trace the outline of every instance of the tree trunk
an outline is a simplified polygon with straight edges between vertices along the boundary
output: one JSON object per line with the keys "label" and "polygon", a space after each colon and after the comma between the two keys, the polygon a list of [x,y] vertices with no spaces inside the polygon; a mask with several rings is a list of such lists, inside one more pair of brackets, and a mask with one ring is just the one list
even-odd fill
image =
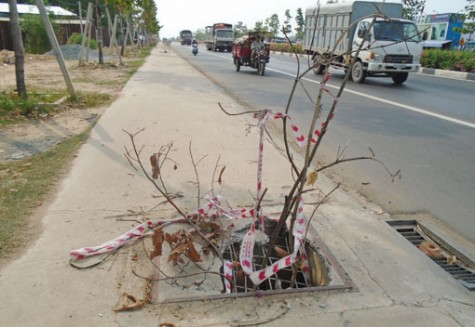
{"label": "tree trunk", "polygon": [[124,32],[123,20],[123,16],[121,12],[120,29],[121,27],[121,48],[120,53],[123,58],[125,52],[126,34]]}
{"label": "tree trunk", "polygon": [[103,56],[103,41],[102,30],[101,17],[99,5],[99,0],[96,0],[96,11],[95,9],[96,17],[96,37],[98,45],[99,59],[99,64],[103,64],[104,63]]}
{"label": "tree trunk", "polygon": [[24,70],[24,54],[23,43],[17,7],[17,0],[8,0],[10,13],[10,22],[11,36],[13,44],[13,48],[15,53],[15,63],[16,83],[18,95],[23,99],[27,99],[27,93],[25,81]]}

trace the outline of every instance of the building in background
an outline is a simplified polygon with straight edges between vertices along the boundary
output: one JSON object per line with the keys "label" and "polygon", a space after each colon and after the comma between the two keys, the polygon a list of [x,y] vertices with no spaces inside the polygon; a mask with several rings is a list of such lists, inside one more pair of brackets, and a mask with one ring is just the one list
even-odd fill
{"label": "building in background", "polygon": [[[52,13],[55,17],[54,22],[60,26],[64,40],[58,37],[59,44],[64,44],[69,36],[74,32],[81,33],[80,20],[75,14],[58,6],[46,6],[47,11]],[[12,51],[13,50],[13,46],[11,38],[10,25],[10,12],[8,3],[0,3],[0,50],[4,49]],[[28,14],[39,15],[39,11],[36,5],[18,4],[17,5],[18,12],[21,20],[22,15]]]}
{"label": "building in background", "polygon": [[424,41],[424,47],[427,48],[452,49],[457,49],[461,36],[460,31],[463,25],[463,15],[458,13],[446,13],[442,14],[424,15],[418,18],[418,29],[421,34]]}

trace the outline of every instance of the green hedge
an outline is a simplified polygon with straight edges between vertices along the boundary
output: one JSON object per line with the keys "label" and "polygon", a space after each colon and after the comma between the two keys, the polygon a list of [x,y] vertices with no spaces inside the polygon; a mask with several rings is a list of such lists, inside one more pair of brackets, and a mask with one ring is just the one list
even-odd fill
{"label": "green hedge", "polygon": [[[461,51],[454,51],[435,49],[427,49],[423,51],[421,58],[421,64],[423,67],[430,68],[448,70],[475,73],[475,52]],[[290,53],[291,52],[304,53],[301,44],[294,44],[294,51],[291,51],[291,46],[287,43],[270,43],[270,51]]]}
{"label": "green hedge", "polygon": [[421,63],[423,67],[430,68],[458,71],[475,73],[475,52],[453,51],[434,49],[427,49],[423,51],[421,59]]}
{"label": "green hedge", "polygon": [[290,53],[288,52],[297,53],[304,53],[303,49],[301,44],[294,44],[293,47],[293,51],[289,43],[270,43],[270,50],[272,51]]}
{"label": "green hedge", "polygon": [[[67,42],[68,44],[72,44],[81,45],[82,43],[82,34],[78,33],[72,33]],[[97,41],[93,39],[91,39],[90,42],[90,48],[94,50],[96,50],[98,47]],[[86,44],[87,46],[87,42],[88,38],[86,38]]]}
{"label": "green hedge", "polygon": [[[26,51],[31,54],[41,54],[51,50],[51,46],[49,40],[46,30],[40,16],[27,14],[22,16],[21,27],[22,31],[24,31],[24,43]],[[60,30],[57,24],[52,23],[53,30],[57,36]],[[51,16],[49,21],[52,21]]]}

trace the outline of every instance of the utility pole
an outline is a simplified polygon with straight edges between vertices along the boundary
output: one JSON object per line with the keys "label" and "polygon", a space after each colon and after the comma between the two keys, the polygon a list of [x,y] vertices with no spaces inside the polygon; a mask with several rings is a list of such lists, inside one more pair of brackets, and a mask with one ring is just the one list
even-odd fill
{"label": "utility pole", "polygon": [[77,96],[74,89],[69,73],[65,64],[63,55],[61,51],[53,29],[48,17],[45,6],[44,5],[43,0],[35,0],[45,27],[50,43],[54,51],[59,65],[61,70],[69,92],[71,97],[75,101],[77,100]]}

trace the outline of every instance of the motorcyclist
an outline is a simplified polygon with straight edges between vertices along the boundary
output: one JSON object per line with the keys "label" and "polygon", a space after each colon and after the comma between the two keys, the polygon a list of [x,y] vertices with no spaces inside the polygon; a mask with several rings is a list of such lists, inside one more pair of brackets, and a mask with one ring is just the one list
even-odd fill
{"label": "motorcyclist", "polygon": [[195,56],[198,52],[198,44],[196,40],[197,39],[193,39],[191,46],[192,46],[192,52]]}
{"label": "motorcyclist", "polygon": [[252,60],[256,60],[255,59],[260,50],[264,49],[264,45],[262,41],[261,42],[261,38],[258,34],[255,39],[251,44],[251,56]]}

